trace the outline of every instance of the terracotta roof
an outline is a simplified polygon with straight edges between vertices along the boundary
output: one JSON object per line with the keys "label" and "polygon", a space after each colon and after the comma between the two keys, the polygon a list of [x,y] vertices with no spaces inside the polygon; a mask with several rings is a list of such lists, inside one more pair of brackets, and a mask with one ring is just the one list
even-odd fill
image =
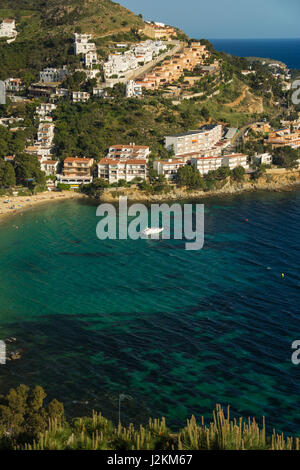
{"label": "terracotta roof", "polygon": [[119,160],[114,159],[110,159],[105,158],[101,159],[100,160],[98,163],[99,164],[116,164],[120,163]]}
{"label": "terracotta roof", "polygon": [[146,160],[139,159],[141,160],[136,159],[132,159],[130,160],[126,160],[125,163],[127,164],[131,164],[146,165],[147,161],[146,163]]}
{"label": "terracotta roof", "polygon": [[43,163],[41,164],[54,165],[58,164],[58,161],[48,160],[46,160],[41,162]]}
{"label": "terracotta roof", "polygon": [[88,158],[72,157],[68,157],[63,161],[66,162],[71,163],[76,162],[85,163],[89,162],[93,160],[92,158]]}
{"label": "terracotta roof", "polygon": [[114,145],[110,146],[110,150],[113,149],[144,149],[149,149],[149,147],[147,146],[130,145],[122,145],[118,144],[120,145]]}

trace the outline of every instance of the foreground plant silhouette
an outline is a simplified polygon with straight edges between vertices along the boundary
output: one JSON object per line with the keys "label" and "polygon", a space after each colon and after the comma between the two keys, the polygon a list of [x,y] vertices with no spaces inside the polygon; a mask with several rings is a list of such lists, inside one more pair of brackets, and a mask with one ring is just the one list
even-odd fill
{"label": "foreground plant silhouette", "polygon": [[255,419],[230,419],[229,406],[225,415],[221,405],[217,405],[211,422],[205,423],[203,416],[199,425],[194,416],[187,421],[187,425],[177,433],[172,433],[167,427],[165,419],[149,419],[148,425],[135,428],[133,424],[125,427],[120,424],[116,427],[113,423],[98,413],[93,411],[92,417],[76,418],[69,422],[64,417],[63,405],[54,399],[46,409],[43,402],[46,395],[42,387],[36,387],[30,392],[28,387],[22,385],[15,390],[11,390],[7,396],[0,399],[0,449],[29,450],[73,450],[77,449],[88,450],[219,450],[227,449],[232,450],[300,450],[299,438],[285,437],[274,432],[269,437],[266,433],[264,418],[261,427],[256,423]]}

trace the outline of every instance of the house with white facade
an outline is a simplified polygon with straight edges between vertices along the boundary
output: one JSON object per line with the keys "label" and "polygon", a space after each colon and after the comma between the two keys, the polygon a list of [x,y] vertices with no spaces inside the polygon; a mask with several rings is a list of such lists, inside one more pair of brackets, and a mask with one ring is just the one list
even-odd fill
{"label": "house with white facade", "polygon": [[96,52],[96,44],[89,41],[93,38],[91,34],[81,34],[75,33],[74,36],[74,51],[75,55],[82,54],[86,54],[90,52]]}
{"label": "house with white facade", "polygon": [[232,170],[237,167],[241,166],[246,170],[250,169],[249,168],[248,160],[248,156],[245,154],[234,153],[236,154],[226,155],[223,156],[222,166],[227,166]]}
{"label": "house with white facade", "polygon": [[186,165],[186,163],[184,160],[176,159],[170,159],[166,160],[155,160],[153,163],[153,167],[156,172],[160,175],[164,175],[166,179],[171,180],[174,178],[179,168],[180,168]]}
{"label": "house with white facade", "polygon": [[4,81],[5,85],[6,91],[11,92],[19,92],[23,90],[24,88],[22,81],[20,78],[9,78]]}
{"label": "house with white facade", "polygon": [[223,157],[221,156],[213,157],[215,156],[205,156],[207,157],[202,157],[192,158],[191,160],[191,164],[197,168],[201,175],[205,175],[206,174],[210,171],[214,171],[221,167],[223,163]]}
{"label": "house with white facade", "polygon": [[126,182],[130,182],[136,178],[140,178],[145,180],[147,176],[147,161],[143,159],[130,159],[121,161],[118,159],[104,158],[99,161],[98,166],[98,177],[107,180],[110,184],[115,183],[121,180],[125,180]]}
{"label": "house with white facade", "polygon": [[84,61],[85,67],[89,68],[93,68],[93,67],[98,65],[99,63],[97,55],[97,53],[93,51],[86,53],[84,57]]}
{"label": "house with white facade", "polygon": [[41,103],[36,109],[36,114],[42,117],[50,114],[55,110],[57,106],[55,104],[49,103]]}
{"label": "house with white facade", "polygon": [[253,161],[259,163],[260,165],[262,164],[271,165],[273,162],[273,156],[269,153],[262,153],[264,154],[259,154],[253,157],[252,160]]}
{"label": "house with white facade", "polygon": [[15,20],[13,19],[3,19],[1,24],[0,27],[0,39],[1,37],[10,38],[15,38],[17,35]]}
{"label": "house with white facade", "polygon": [[53,123],[43,123],[43,122],[39,124],[39,126],[37,134],[37,141],[41,146],[46,147],[51,147],[54,137],[54,129],[55,127]]}
{"label": "house with white facade", "polygon": [[61,82],[65,79],[68,74],[67,66],[63,66],[65,67],[59,69],[55,68],[46,68],[42,71],[40,73],[40,82],[44,83],[48,83]]}
{"label": "house with white facade", "polygon": [[107,92],[102,88],[98,87],[94,87],[93,90],[93,96],[97,97],[101,98],[99,97],[103,98],[107,96]]}
{"label": "house with white facade", "polygon": [[139,64],[138,60],[132,51],[127,51],[121,55],[121,53],[117,54],[109,55],[108,61],[103,64],[104,73],[106,78],[119,78],[123,76],[128,71],[137,69]]}
{"label": "house with white facade", "polygon": [[126,87],[126,96],[127,98],[138,97],[142,96],[143,92],[142,89],[142,85],[137,83],[133,80],[131,80],[127,82]]}
{"label": "house with white facade", "polygon": [[44,159],[40,161],[41,170],[45,172],[47,176],[54,175],[56,175],[59,162],[54,160],[46,160]]}
{"label": "house with white facade", "polygon": [[55,93],[53,96],[54,98],[59,97],[64,97],[68,96],[69,92],[68,89],[62,88],[56,88]]}
{"label": "house with white facade", "polygon": [[81,102],[85,102],[89,100],[90,98],[90,94],[88,92],[76,91],[77,92],[72,92],[72,99],[73,103]]}

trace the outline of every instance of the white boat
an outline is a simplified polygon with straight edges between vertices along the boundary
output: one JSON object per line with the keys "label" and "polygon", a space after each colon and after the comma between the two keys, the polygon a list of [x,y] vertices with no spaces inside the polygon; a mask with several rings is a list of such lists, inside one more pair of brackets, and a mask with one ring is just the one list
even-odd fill
{"label": "white boat", "polygon": [[147,227],[142,231],[142,234],[148,236],[161,233],[164,229],[164,228],[155,227],[151,228]]}

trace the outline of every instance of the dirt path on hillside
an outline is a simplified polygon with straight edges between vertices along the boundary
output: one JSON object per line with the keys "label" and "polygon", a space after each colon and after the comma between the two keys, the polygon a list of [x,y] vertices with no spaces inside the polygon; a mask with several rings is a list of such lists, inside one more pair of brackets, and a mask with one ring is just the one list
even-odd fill
{"label": "dirt path on hillside", "polygon": [[230,107],[235,107],[239,105],[246,97],[247,91],[248,93],[249,88],[245,86],[240,96],[234,101],[230,103],[226,103],[225,106]]}

